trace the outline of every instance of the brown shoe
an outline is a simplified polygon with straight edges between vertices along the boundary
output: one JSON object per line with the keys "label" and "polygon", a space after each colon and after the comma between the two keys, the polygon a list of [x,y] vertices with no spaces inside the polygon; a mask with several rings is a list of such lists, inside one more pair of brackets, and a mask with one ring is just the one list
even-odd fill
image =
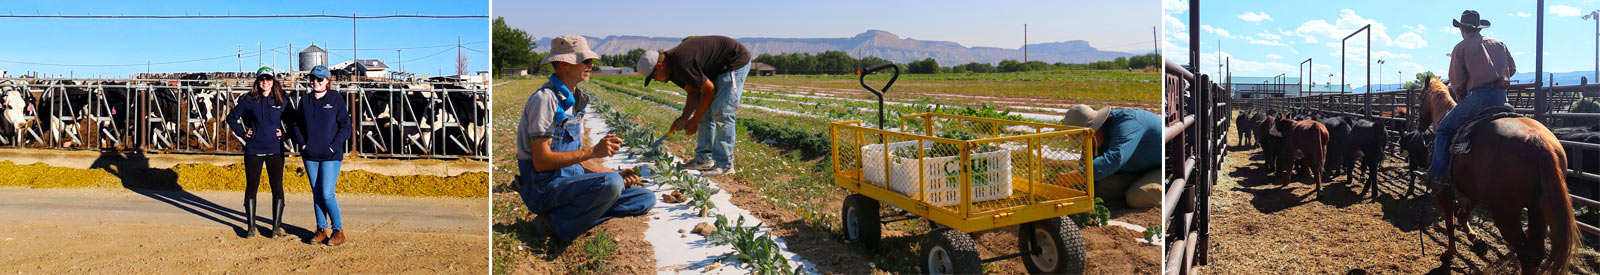
{"label": "brown shoe", "polygon": [[319,244],[328,239],[328,234],[326,230],[320,228],[316,231],[316,235],[310,240],[310,243],[315,244]]}
{"label": "brown shoe", "polygon": [[345,237],[342,230],[333,230],[332,237],[328,239],[328,245],[332,246],[336,246],[340,245],[345,242]]}

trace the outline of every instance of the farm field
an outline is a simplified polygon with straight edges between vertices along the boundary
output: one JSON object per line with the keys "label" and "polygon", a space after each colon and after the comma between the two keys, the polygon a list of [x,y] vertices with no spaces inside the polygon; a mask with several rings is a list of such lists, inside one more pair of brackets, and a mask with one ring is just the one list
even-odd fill
{"label": "farm field", "polygon": [[[833,185],[827,162],[827,123],[842,120],[878,121],[876,111],[861,110],[865,106],[845,101],[770,96],[756,88],[759,82],[778,78],[752,77],[743,97],[735,156],[739,170],[736,175],[710,178],[722,193],[731,194],[731,203],[760,219],[771,236],[783,239],[787,251],[791,251],[823,273],[919,273],[917,253],[924,233],[930,230],[923,220],[898,221],[884,225],[883,241],[877,251],[844,241],[839,215],[840,202],[849,192]],[[652,219],[670,219],[654,215],[614,219],[598,226],[563,249],[546,246],[533,232],[530,215],[511,185],[516,174],[513,133],[525,99],[544,79],[511,81],[495,87],[493,118],[493,206],[493,269],[495,274],[530,274],[584,272],[619,273],[672,272],[656,268],[656,249],[645,236]],[[641,87],[637,76],[598,76],[584,85],[585,91],[659,136],[679,111],[683,97],[678,87]],[[1098,226],[1082,228],[1091,274],[1159,274],[1160,248],[1139,241],[1144,233],[1121,226]],[[981,232],[974,237],[984,258],[1017,252],[1016,226]],[[971,104],[950,104],[937,107],[925,106],[890,107],[887,116],[920,112],[971,113],[1005,117],[1004,111]],[[1157,209],[1112,211],[1110,219],[1142,228],[1159,224]],[[691,136],[675,135],[666,138],[665,151],[676,156],[687,157],[695,144]],[[1007,259],[984,265],[985,272],[1004,274],[1026,273],[1019,259]],[[904,74],[890,94],[930,81],[980,81],[1028,81],[1024,80],[924,80]],[[793,78],[797,80],[854,83],[854,78]],[[1151,72],[1145,92],[1155,97],[1159,86]],[[1130,100],[1155,108],[1160,98]],[[590,243],[611,244],[615,249],[588,249]],[[867,98],[871,95],[855,85],[856,97]],[[1102,78],[1132,77],[1106,73]],[[1063,103],[1071,98],[1057,95]],[[1014,120],[1031,120],[1013,115]],[[686,238],[701,238],[691,233]],[[853,89],[842,85],[835,89]]]}
{"label": "farm field", "polygon": [[[943,74],[902,74],[900,79],[885,97],[886,101],[964,106],[976,106],[979,102],[1021,108],[1043,108],[1037,112],[1059,116],[1063,113],[1055,109],[1065,109],[1077,104],[1158,111],[1161,99],[1159,94],[1152,92],[1160,89],[1159,72],[1104,70],[1059,70],[1036,72]],[[855,75],[816,76],[812,75],[783,75],[748,78],[747,91],[786,95],[807,95],[868,100],[876,100],[875,96],[861,88]],[[881,83],[889,78],[881,75],[868,76],[869,83]]]}
{"label": "farm field", "polygon": [[[1376,195],[1362,196],[1363,183],[1351,183],[1346,175],[1324,182],[1322,199],[1316,198],[1312,186],[1301,176],[1286,186],[1279,185],[1276,178],[1268,178],[1258,146],[1240,146],[1235,138],[1230,137],[1227,155],[1212,200],[1210,264],[1198,267],[1201,272],[1272,274],[1509,274],[1517,273],[1515,256],[1510,255],[1493,224],[1483,210],[1474,211],[1470,222],[1475,234],[1457,233],[1458,257],[1446,266],[1439,261],[1447,240],[1434,198],[1421,185],[1410,195],[1405,162],[1387,157],[1379,175]],[[1575,251],[1573,273],[1578,274],[1595,274],[1600,271],[1600,253],[1586,246]]]}

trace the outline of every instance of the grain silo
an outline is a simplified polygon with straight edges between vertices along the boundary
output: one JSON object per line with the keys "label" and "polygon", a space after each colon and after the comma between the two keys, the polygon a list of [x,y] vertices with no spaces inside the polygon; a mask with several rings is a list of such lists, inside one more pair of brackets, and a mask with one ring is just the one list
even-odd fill
{"label": "grain silo", "polygon": [[313,44],[297,54],[300,59],[299,64],[299,71],[309,71],[314,67],[319,65],[324,66],[328,66],[328,52]]}

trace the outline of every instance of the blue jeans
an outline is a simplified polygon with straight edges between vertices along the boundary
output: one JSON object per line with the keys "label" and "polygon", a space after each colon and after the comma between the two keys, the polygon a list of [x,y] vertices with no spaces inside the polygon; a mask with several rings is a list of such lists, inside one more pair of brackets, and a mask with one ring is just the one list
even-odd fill
{"label": "blue jeans", "polygon": [[[569,242],[590,229],[614,217],[636,216],[646,214],[655,205],[654,191],[639,187],[624,187],[624,180],[617,172],[590,173],[544,180],[536,176],[523,176],[519,193],[524,202],[534,214],[548,216],[555,229],[556,236],[563,242]],[[535,171],[531,160],[518,160],[519,171],[520,175],[532,175],[540,173],[550,173],[555,171],[539,172]]]}
{"label": "blue jeans", "polygon": [[342,230],[342,220],[335,192],[338,175],[340,171],[341,161],[304,161],[305,166],[313,194],[316,223],[318,229],[328,229],[328,219],[332,220],[332,230]]}
{"label": "blue jeans", "polygon": [[1473,90],[1445,115],[1437,127],[1430,164],[1429,176],[1437,180],[1444,179],[1448,176],[1444,174],[1451,156],[1449,150],[1450,142],[1461,126],[1482,110],[1489,107],[1507,105],[1507,96],[1505,90],[1498,88],[1493,83]]}
{"label": "blue jeans", "polygon": [[737,135],[735,126],[736,116],[739,107],[745,81],[749,71],[749,64],[720,75],[713,81],[716,95],[699,123],[695,154],[695,161],[711,160],[716,167],[732,167],[732,155],[736,142]]}

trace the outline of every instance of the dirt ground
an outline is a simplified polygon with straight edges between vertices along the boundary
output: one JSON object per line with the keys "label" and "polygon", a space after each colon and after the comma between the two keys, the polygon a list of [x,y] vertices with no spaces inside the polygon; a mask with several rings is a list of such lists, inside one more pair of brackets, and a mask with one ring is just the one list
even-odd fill
{"label": "dirt ground", "polygon": [[[315,245],[307,243],[314,229],[310,196],[290,194],[284,214],[286,236],[275,238],[242,238],[244,218],[238,192],[206,191],[137,191],[106,189],[37,189],[0,187],[0,222],[0,257],[0,273],[115,273],[140,274],[251,273],[416,273],[483,274],[488,271],[488,233],[482,222],[487,219],[487,206],[478,198],[418,198],[387,196],[345,195],[339,196],[348,242],[340,246]],[[259,225],[270,226],[266,221],[272,216],[264,203],[258,207]]]}
{"label": "dirt ground", "polygon": [[[1516,262],[1483,210],[1475,211],[1470,223],[1476,233],[1472,236],[1457,232],[1458,257],[1445,264],[1439,260],[1447,240],[1434,198],[1420,185],[1410,194],[1404,164],[1394,157],[1387,158],[1379,177],[1376,194],[1361,194],[1364,184],[1347,182],[1345,175],[1325,182],[1319,199],[1308,178],[1298,176],[1288,185],[1282,186],[1264,170],[1259,147],[1239,146],[1232,138],[1220,178],[1215,187],[1212,209],[1210,263],[1198,269],[1203,272],[1253,274],[1446,274],[1450,273],[1505,274],[1516,272]],[[1575,274],[1593,274],[1600,269],[1600,255],[1591,248],[1579,249],[1573,262]]]}

